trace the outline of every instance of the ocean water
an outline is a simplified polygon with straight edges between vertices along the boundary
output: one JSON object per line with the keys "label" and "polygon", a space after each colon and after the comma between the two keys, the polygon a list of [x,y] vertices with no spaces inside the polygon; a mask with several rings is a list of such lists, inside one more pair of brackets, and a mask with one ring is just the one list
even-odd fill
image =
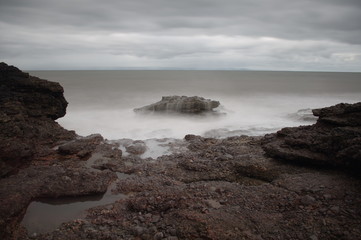
{"label": "ocean water", "polygon": [[[342,102],[351,103],[361,101],[361,73],[292,72],[244,71],[176,71],[140,70],[133,71],[124,70],[120,71],[33,71],[29,74],[48,80],[58,82],[64,87],[66,99],[69,103],[66,116],[57,120],[65,128],[75,130],[78,134],[83,136],[95,133],[99,133],[109,140],[128,138],[141,140],[155,138],[182,138],[187,134],[195,134],[210,137],[225,137],[235,135],[262,135],[287,127],[312,124],[316,121],[311,114],[311,109],[329,106]],[[161,97],[172,95],[199,96],[220,101],[221,105],[217,110],[218,114],[196,116],[169,114],[136,114],[133,109],[159,101]]]}

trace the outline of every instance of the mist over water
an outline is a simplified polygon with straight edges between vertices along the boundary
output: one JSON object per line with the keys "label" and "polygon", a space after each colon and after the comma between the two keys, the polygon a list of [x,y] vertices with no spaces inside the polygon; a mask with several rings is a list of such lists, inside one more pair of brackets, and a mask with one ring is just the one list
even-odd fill
{"label": "mist over water", "polygon": [[[108,139],[119,139],[124,138],[139,139],[162,138],[182,138],[187,134],[196,134],[211,137],[223,137],[242,134],[251,135],[262,135],[266,133],[274,132],[284,127],[313,124],[316,120],[310,116],[310,109],[334,105],[341,102],[352,103],[361,101],[361,73],[323,73],[301,72],[264,72],[242,71],[37,71],[30,74],[52,81],[58,82],[65,88],[65,96],[69,104],[66,116],[57,120],[65,128],[74,130],[81,135],[87,135],[98,132]],[[198,116],[171,114],[137,114],[132,110],[158,101],[163,97],[172,95],[199,96],[219,101],[221,105],[217,111],[225,114],[213,114]]]}

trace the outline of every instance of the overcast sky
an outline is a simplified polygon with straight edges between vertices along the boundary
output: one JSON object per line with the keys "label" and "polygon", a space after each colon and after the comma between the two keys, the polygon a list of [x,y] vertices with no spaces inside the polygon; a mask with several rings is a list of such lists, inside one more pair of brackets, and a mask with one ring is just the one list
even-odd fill
{"label": "overcast sky", "polygon": [[361,0],[0,0],[0,60],[27,70],[38,69],[111,69],[134,68],[169,69],[173,68],[190,69],[234,69],[324,71],[361,71]]}

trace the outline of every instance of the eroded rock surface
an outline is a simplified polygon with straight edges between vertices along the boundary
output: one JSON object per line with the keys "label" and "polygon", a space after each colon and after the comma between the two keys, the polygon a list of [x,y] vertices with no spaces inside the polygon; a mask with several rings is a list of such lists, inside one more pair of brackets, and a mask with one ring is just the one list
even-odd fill
{"label": "eroded rock surface", "polygon": [[63,88],[57,83],[47,81],[32,76],[4,63],[0,63],[0,177],[10,174],[20,166],[29,161],[34,157],[45,157],[51,150],[51,148],[61,141],[73,139],[75,137],[75,133],[64,129],[58,124],[54,120],[65,115],[67,103],[63,95]]}
{"label": "eroded rock surface", "polygon": [[191,97],[183,96],[166,96],[161,98],[163,99],[156,103],[139,108],[134,109],[135,112],[172,112],[187,113],[196,114],[205,112],[209,112],[218,107],[220,104],[219,102],[201,97],[195,96]]}
{"label": "eroded rock surface", "polygon": [[361,103],[347,104],[342,103],[331,107],[313,110],[314,115],[319,117],[317,123],[311,126],[305,126],[289,128],[285,128],[274,134],[266,135],[263,146],[266,153],[273,157],[281,158],[286,160],[300,163],[327,166],[332,166],[352,168],[359,171],[361,167]]}
{"label": "eroded rock surface", "polygon": [[[345,239],[358,240],[361,235],[361,198],[360,179],[341,170],[324,168],[324,165],[357,166],[359,159],[359,104],[345,104],[313,111],[320,118],[315,125],[296,128],[287,128],[265,138],[243,136],[231,137],[224,139],[206,138],[194,135],[186,135],[181,147],[174,154],[160,156],[156,159],[139,157],[144,148],[135,149],[135,153],[122,156],[120,141],[107,142],[99,135],[80,137],[53,124],[53,118],[59,116],[60,111],[43,110],[44,115],[29,113],[31,106],[21,102],[21,94],[4,84],[0,88],[7,96],[1,100],[6,110],[1,112],[4,130],[1,134],[1,162],[8,164],[9,160],[26,159],[28,164],[22,165],[20,170],[3,176],[0,180],[0,238],[5,240],[16,239],[58,240],[63,239],[208,239]],[[33,235],[20,225],[22,217],[31,201],[44,197],[77,196],[104,193],[108,188],[115,194],[124,194],[125,198],[118,198],[111,203],[89,209],[86,216],[64,223],[52,232]],[[19,76],[24,81],[29,81],[28,76],[9,66],[10,76]],[[318,163],[322,167],[314,168],[307,165],[291,164],[296,161]],[[25,156],[20,147],[24,142],[31,152]],[[123,145],[129,146],[138,142],[126,138]],[[25,89],[31,98],[33,90]],[[15,158],[16,150],[21,157]]]}
{"label": "eroded rock surface", "polygon": [[123,157],[121,162],[110,160],[102,167],[108,170],[127,173],[129,177],[118,180],[114,192],[124,194],[128,197],[109,205],[96,207],[89,210],[86,218],[62,224],[60,228],[51,233],[38,235],[36,239],[169,239],[260,239],[358,239],[361,232],[359,228],[361,221],[361,193],[358,180],[341,173],[296,166],[286,165],[282,162],[266,157],[260,144],[261,138],[244,136],[221,139],[205,138],[187,134],[186,139],[189,143],[187,152],[162,157],[152,161],[130,157]]}

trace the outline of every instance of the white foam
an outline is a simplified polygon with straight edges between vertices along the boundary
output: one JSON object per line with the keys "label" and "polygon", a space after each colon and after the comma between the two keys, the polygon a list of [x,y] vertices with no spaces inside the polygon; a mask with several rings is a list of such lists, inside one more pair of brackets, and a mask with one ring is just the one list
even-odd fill
{"label": "white foam", "polygon": [[67,129],[74,129],[79,134],[84,136],[94,133],[99,133],[108,139],[119,139],[126,138],[143,140],[153,138],[182,138],[187,134],[204,135],[212,130],[223,129],[227,137],[232,131],[236,134],[257,135],[261,135],[279,130],[279,128],[311,124],[313,120],[306,121],[301,118],[296,118],[291,114],[296,114],[298,110],[306,108],[317,108],[332,105],[343,101],[339,98],[331,96],[321,98],[317,96],[263,95],[258,96],[230,97],[214,97],[222,103],[224,115],[193,116],[187,115],[161,114],[138,114],[133,112],[133,108],[117,108],[117,106],[106,106],[102,109],[73,109],[69,107],[68,113],[65,118],[59,119],[59,123]]}

